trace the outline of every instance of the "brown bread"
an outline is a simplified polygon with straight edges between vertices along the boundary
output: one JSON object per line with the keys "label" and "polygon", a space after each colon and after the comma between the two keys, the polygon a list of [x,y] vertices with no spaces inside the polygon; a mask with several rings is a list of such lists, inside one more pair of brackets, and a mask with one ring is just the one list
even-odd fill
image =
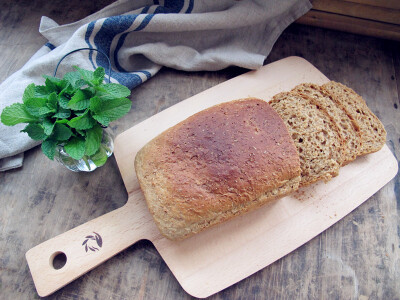
{"label": "brown bread", "polygon": [[256,208],[277,198],[290,193],[301,186],[305,186],[320,180],[327,181],[338,175],[340,166],[354,160],[356,156],[378,151],[385,144],[386,132],[381,122],[369,109],[362,98],[349,88],[336,82],[331,82],[322,86],[307,83],[297,86],[290,92],[281,93],[274,96],[270,103],[254,98],[233,101],[214,106],[192,116],[164,132],[144,146],[138,153],[135,159],[135,169],[149,209],[158,227],[163,235],[172,240],[181,240],[214,225]]}
{"label": "brown bread", "polygon": [[308,97],[312,103],[326,112],[335,124],[340,137],[343,142],[343,147],[339,164],[344,165],[354,160],[357,156],[362,144],[360,132],[357,127],[345,112],[341,105],[340,106],[318,85],[310,83],[304,83],[295,87],[292,91],[300,94],[305,97]]}
{"label": "brown bread", "polygon": [[319,109],[310,101],[295,93],[286,92],[275,95],[269,103],[278,113],[285,122],[298,150],[300,158],[301,174],[301,181],[300,186],[305,186],[320,180],[328,181],[333,177],[338,175],[340,164],[340,150],[342,146],[340,138],[337,132],[331,128],[335,127],[328,115]]}
{"label": "brown bread", "polygon": [[300,161],[296,148],[283,121],[267,102],[258,99],[250,98],[217,105],[196,114],[167,130],[144,146],[138,153],[135,159],[135,169],[149,209],[161,233],[169,239],[178,240],[188,237],[204,229],[256,208],[276,198],[287,194],[297,189],[300,181]]}
{"label": "brown bread", "polygon": [[322,85],[322,89],[331,96],[331,97],[339,106],[343,107],[346,113],[353,121],[359,129],[361,137],[361,146],[357,154],[362,155],[378,151],[383,147],[386,141],[386,132],[383,125],[377,117],[371,112],[363,98],[350,88],[340,83],[330,81],[329,83]]}

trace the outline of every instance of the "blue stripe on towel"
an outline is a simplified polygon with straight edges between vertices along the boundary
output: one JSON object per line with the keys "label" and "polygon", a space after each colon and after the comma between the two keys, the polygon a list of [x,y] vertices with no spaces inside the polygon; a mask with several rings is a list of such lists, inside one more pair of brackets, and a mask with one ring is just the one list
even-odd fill
{"label": "blue stripe on towel", "polygon": [[165,8],[171,12],[169,13],[178,13],[182,10],[183,6],[184,8],[185,0],[165,0],[164,5]]}
{"label": "blue stripe on towel", "polygon": [[[89,40],[90,37],[94,29],[94,28],[96,21],[97,20],[90,22],[88,25],[87,30],[85,34],[85,40],[88,45],[89,48],[93,48]],[[89,53],[89,59],[94,69],[96,69],[96,67],[93,61],[93,51],[90,50]]]}
{"label": "blue stripe on towel", "polygon": [[194,0],[190,0],[188,8],[186,12],[187,13],[191,13],[193,9],[194,4]]}
{"label": "blue stripe on towel", "polygon": [[[116,48],[114,52],[114,62],[116,67],[118,71],[123,72],[127,72],[119,63],[118,57],[118,53],[124,43],[127,36],[130,32],[125,32],[127,33],[122,34],[118,41]],[[134,31],[138,31],[142,30],[148,25],[152,18],[153,18],[154,14],[148,14],[144,19],[142,22]]]}
{"label": "blue stripe on towel", "polygon": [[141,12],[141,14],[146,14],[148,11],[150,7],[151,6],[145,6]]}
{"label": "blue stripe on towel", "polygon": [[125,34],[122,34],[117,43],[116,48],[114,52],[114,62],[116,67],[118,71],[123,72],[127,72],[119,63],[118,57],[118,53],[123,44],[128,33],[123,33]]}
{"label": "blue stripe on towel", "polygon": [[134,31],[139,31],[143,29],[148,25],[152,18],[153,18],[154,14],[148,14],[144,19],[142,22]]}
{"label": "blue stripe on towel", "polygon": [[[110,56],[110,52],[111,44],[115,36],[127,30],[133,23],[137,17],[137,15],[122,15],[120,16],[115,16],[107,18],[104,21],[101,28],[94,38],[95,47]],[[128,88],[132,88],[142,83],[141,79],[138,75],[125,73],[126,74],[118,73],[113,73],[112,76],[114,78],[120,83],[127,86]],[[97,55],[96,60],[97,65],[101,66],[105,68],[108,67],[108,62],[106,58],[101,55]]]}
{"label": "blue stripe on towel", "polygon": [[[123,72],[127,72],[120,64],[118,58],[118,53],[124,43],[127,36],[130,32],[129,32],[122,34],[117,43],[116,48],[114,52],[114,62],[116,67],[118,71]],[[147,15],[140,25],[133,31],[139,31],[143,29],[147,26],[154,15],[155,14],[150,14],[148,15]]]}
{"label": "blue stripe on towel", "polygon": [[48,42],[44,45],[46,46],[51,50],[55,49],[56,48],[52,43]]}
{"label": "blue stripe on towel", "polygon": [[[96,20],[88,25],[87,31],[85,35],[85,40],[89,47],[94,47],[110,56],[111,54],[111,46],[112,42],[117,35],[121,34],[116,45],[113,55],[115,66],[120,73],[112,73],[112,77],[122,84],[131,89],[142,83],[140,76],[126,71],[120,64],[118,60],[118,53],[122,47],[128,34],[132,32],[132,31],[125,32],[130,28],[135,21],[138,15],[120,15],[106,18],[101,27],[94,38],[94,45],[92,46],[89,39],[93,32]],[[139,26],[136,27],[133,31],[138,31],[143,30],[150,22],[153,17],[157,14],[180,13],[187,1],[188,3],[188,7],[184,13],[191,13],[194,5],[194,0],[165,0],[164,6],[158,6],[155,10],[153,14],[147,14]],[[96,55],[96,64],[101,67],[108,68],[108,60],[102,55]],[[145,70],[139,70],[135,72],[141,72],[149,79],[153,74]],[[142,10],[141,14],[146,14],[149,10],[150,6],[145,6]],[[89,58],[94,68],[96,68],[92,58],[92,51],[90,51]],[[159,5],[159,0],[154,0],[154,4]]]}
{"label": "blue stripe on towel", "polygon": [[152,75],[150,72],[143,70],[137,72],[140,72],[146,75],[147,79],[149,79],[153,76]]}

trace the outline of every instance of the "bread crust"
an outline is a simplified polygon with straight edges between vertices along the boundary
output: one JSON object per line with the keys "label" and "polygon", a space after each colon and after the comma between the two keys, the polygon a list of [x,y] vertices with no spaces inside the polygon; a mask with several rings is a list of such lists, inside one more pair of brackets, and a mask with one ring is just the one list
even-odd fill
{"label": "bread crust", "polygon": [[249,98],[216,105],[192,116],[167,130],[152,140],[139,151],[135,159],[135,168],[140,185],[144,193],[148,207],[161,233],[169,239],[178,240],[188,237],[206,228],[258,207],[276,198],[287,194],[297,189],[300,181],[300,162],[298,153],[283,121],[267,102],[254,98]]}

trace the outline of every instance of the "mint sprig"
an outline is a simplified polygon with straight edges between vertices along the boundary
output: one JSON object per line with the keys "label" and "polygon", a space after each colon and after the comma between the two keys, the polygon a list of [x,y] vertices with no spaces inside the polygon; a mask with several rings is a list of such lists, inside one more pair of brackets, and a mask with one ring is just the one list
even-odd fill
{"label": "mint sprig", "polygon": [[15,103],[3,109],[0,118],[2,123],[8,126],[13,126],[20,123],[29,123],[22,131],[28,134],[30,138],[42,141],[42,151],[50,159],[54,159],[57,144],[63,146],[65,151],[73,158],[78,160],[86,155],[98,166],[103,165],[107,159],[107,152],[100,146],[103,134],[102,126],[108,126],[110,122],[117,120],[128,113],[131,108],[131,101],[127,98],[131,93],[129,89],[122,85],[113,83],[104,83],[105,70],[100,67],[93,71],[85,70],[75,66],[75,71],[66,73],[63,78],[59,78],[45,75],[45,85],[28,84],[22,98],[22,103]]}

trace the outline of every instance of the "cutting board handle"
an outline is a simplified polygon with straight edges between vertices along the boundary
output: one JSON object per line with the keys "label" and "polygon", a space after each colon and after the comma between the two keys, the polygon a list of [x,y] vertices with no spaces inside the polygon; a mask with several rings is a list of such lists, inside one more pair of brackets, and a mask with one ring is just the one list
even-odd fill
{"label": "cutting board handle", "polygon": [[[31,249],[26,253],[26,257],[38,294],[43,297],[49,295],[97,266],[113,256],[141,239],[149,238],[148,235],[149,226],[154,226],[146,207],[145,202],[141,193],[131,196],[126,205],[57,236]],[[54,259],[56,256],[66,259],[65,265],[58,269],[54,265]]]}

